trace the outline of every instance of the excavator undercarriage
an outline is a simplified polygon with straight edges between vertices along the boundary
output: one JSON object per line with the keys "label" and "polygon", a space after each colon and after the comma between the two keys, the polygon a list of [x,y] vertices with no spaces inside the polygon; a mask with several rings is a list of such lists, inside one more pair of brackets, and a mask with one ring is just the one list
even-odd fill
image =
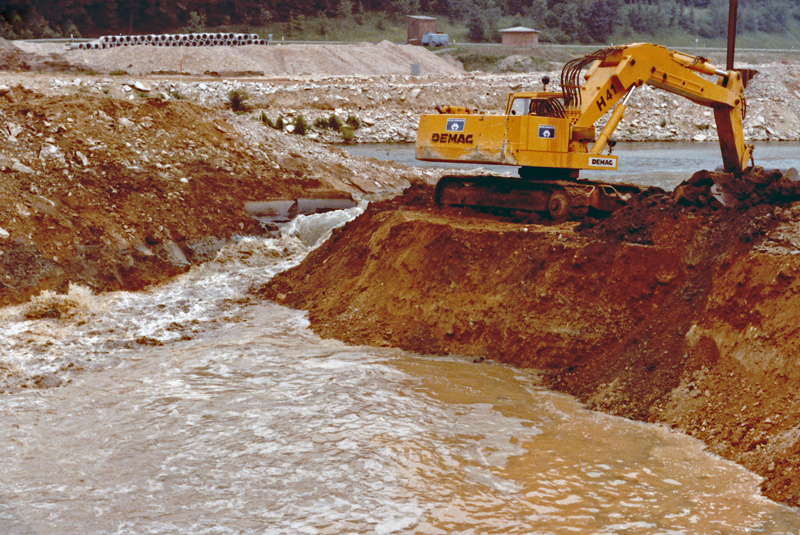
{"label": "excavator undercarriage", "polygon": [[448,206],[463,207],[499,213],[517,213],[534,212],[549,215],[554,221],[563,221],[569,219],[579,219],[588,215],[601,216],[610,213],[623,206],[637,193],[641,191],[641,187],[628,184],[611,184],[587,180],[565,180],[527,179],[492,176],[444,176],[437,184],[435,191],[435,201],[438,206]]}

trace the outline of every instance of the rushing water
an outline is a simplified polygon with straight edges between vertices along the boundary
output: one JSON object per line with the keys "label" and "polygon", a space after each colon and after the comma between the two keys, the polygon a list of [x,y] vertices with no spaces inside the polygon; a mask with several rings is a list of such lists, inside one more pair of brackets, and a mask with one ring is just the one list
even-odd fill
{"label": "rushing water", "polygon": [[457,357],[432,357],[388,349],[349,346],[313,335],[303,313],[249,298],[252,289],[277,272],[300,261],[328,229],[358,214],[357,209],[296,219],[279,238],[242,238],[206,265],[151,291],[94,296],[75,288],[64,306],[65,319],[23,320],[27,305],[6,309],[0,323],[1,363],[19,376],[47,376],[63,382],[62,386],[0,395],[0,534],[486,534],[691,534],[800,533],[800,511],[769,502],[758,494],[759,477],[704,451],[701,443],[664,427],[642,424],[587,411],[570,397],[542,390],[535,372]]}
{"label": "rushing water", "polygon": [[[618,171],[582,171],[580,177],[613,182],[621,182],[660,187],[669,191],[699,170],[713,170],[722,165],[719,143],[715,142],[641,142],[637,143],[619,143],[614,150],[614,154],[619,156]],[[410,166],[439,167],[458,169],[482,169],[488,173],[509,173],[516,177],[516,167],[416,161],[414,153],[414,144],[373,144],[345,145],[341,147],[354,155],[394,161]],[[754,156],[756,164],[767,169],[787,169],[793,167],[800,169],[800,142],[756,142]]]}

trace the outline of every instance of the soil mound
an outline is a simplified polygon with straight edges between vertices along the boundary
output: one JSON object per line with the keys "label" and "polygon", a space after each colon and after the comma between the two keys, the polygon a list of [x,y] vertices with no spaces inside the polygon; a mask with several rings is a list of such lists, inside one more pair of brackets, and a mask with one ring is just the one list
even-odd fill
{"label": "soil mound", "polygon": [[46,288],[65,292],[72,281],[96,290],[137,289],[186,270],[194,263],[207,259],[234,234],[257,234],[267,231],[244,210],[247,202],[310,197],[362,197],[408,186],[411,175],[388,164],[355,162],[339,149],[330,149],[269,128],[252,119],[178,100],[143,99],[121,100],[88,95],[47,97],[16,86],[0,96],[0,167],[5,175],[0,190],[0,304],[18,303]]}
{"label": "soil mound", "polygon": [[7,70],[14,71],[21,70],[25,71],[30,70],[30,62],[34,54],[25,53],[6,39],[0,38],[0,70]]}
{"label": "soil mound", "polygon": [[543,370],[551,386],[574,394],[594,408],[637,419],[666,422],[703,439],[714,451],[765,475],[764,492],[772,498],[800,506],[800,480],[792,476],[800,467],[800,440],[794,431],[800,412],[800,376],[793,362],[799,343],[795,334],[800,308],[800,207],[794,186],[783,192],[784,177],[758,172],[727,190],[740,204],[726,207],[711,193],[713,173],[697,174],[672,193],[651,190],[604,221],[539,225],[481,218],[431,207],[427,188],[411,188],[404,197],[372,207],[337,233],[297,267],[274,278],[261,292],[267,297],[308,311],[313,328],[320,334],[358,344],[391,345],[428,353],[460,353]]}
{"label": "soil mound", "polygon": [[310,75],[409,75],[413,64],[419,65],[421,74],[453,74],[462,72],[461,68],[421,47],[383,42],[376,45],[367,43],[355,45],[269,45],[194,47],[160,47],[143,45],[97,50],[73,50],[65,53],[64,58],[72,64],[102,72],[124,71],[136,75],[164,72],[169,72],[201,75],[206,74],[231,75],[245,73],[264,76],[285,75],[297,76]]}

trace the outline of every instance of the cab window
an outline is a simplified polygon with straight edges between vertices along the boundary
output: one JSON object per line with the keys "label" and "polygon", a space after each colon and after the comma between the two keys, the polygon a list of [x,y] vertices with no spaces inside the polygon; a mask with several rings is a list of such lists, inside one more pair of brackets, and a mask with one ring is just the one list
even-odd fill
{"label": "cab window", "polygon": [[529,112],[530,102],[530,98],[514,98],[512,102],[510,109],[510,115],[527,115]]}

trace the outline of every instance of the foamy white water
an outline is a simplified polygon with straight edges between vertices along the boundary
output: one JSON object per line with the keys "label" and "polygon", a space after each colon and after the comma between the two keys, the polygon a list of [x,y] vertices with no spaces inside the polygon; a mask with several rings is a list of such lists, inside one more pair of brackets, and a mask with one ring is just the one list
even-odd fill
{"label": "foamy white water", "polygon": [[0,395],[0,532],[18,534],[265,534],[416,533],[423,534],[606,533],[613,534],[800,533],[800,512],[763,499],[758,493],[759,477],[704,451],[701,443],[665,428],[633,422],[586,411],[570,397],[542,390],[534,373],[491,363],[474,364],[470,359],[430,357],[394,350],[347,346],[312,334],[303,313],[250,299],[249,291],[277,272],[300,261],[329,228],[355,213],[306,217],[289,225],[280,239],[244,238],[222,252],[217,260],[149,292],[89,296],[76,289],[73,315],[61,320],[23,321],[24,307],[6,310],[0,331],[4,361],[23,374],[53,373],[63,386]]}

